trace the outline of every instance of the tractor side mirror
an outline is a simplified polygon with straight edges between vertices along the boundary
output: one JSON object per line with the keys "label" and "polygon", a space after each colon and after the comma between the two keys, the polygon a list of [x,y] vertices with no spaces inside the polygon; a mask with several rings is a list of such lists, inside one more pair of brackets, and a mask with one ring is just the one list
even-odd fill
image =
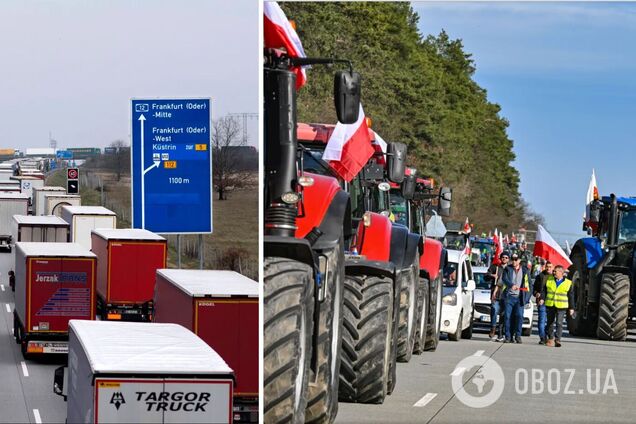
{"label": "tractor side mirror", "polygon": [[346,71],[337,71],[334,77],[334,95],[335,107],[338,121],[344,124],[353,124],[358,120],[360,108],[361,82],[361,77],[359,73]]}
{"label": "tractor side mirror", "polygon": [[412,200],[414,196],[415,192],[416,184],[416,176],[412,174],[404,177],[401,188],[402,192],[402,196],[407,200]]}
{"label": "tractor side mirror", "polygon": [[391,181],[399,184],[403,182],[405,175],[406,166],[407,146],[403,143],[394,142],[388,144],[387,151],[387,161],[388,179]]}
{"label": "tractor side mirror", "polygon": [[67,399],[67,395],[65,391],[65,381],[66,379],[65,366],[62,366],[55,369],[54,374],[54,385],[53,389],[54,393],[58,395],[63,397],[65,402]]}
{"label": "tractor side mirror", "polygon": [[439,215],[444,216],[450,216],[451,211],[452,195],[452,189],[448,187],[441,187],[440,190],[438,206],[438,211]]}

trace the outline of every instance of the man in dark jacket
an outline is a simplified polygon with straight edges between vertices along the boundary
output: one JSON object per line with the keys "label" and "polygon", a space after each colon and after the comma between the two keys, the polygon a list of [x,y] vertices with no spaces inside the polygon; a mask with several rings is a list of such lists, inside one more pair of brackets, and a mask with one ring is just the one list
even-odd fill
{"label": "man in dark jacket", "polygon": [[510,256],[508,252],[501,252],[500,259],[501,263],[498,265],[492,264],[488,270],[488,278],[491,283],[491,330],[489,336],[491,339],[495,339],[498,320],[502,307],[501,298],[501,294],[503,286],[502,280],[503,272],[508,264],[509,258]]}
{"label": "man in dark jacket", "polygon": [[553,264],[549,261],[547,261],[544,269],[535,279],[533,287],[533,293],[535,297],[538,311],[538,329],[540,340],[539,344],[545,344],[546,340],[546,330],[547,312],[545,304],[545,288],[546,282],[549,276],[553,275]]}
{"label": "man in dark jacket", "polygon": [[505,309],[505,338],[504,343],[511,343],[513,334],[511,330],[511,325],[514,318],[515,321],[514,335],[516,343],[522,343],[521,334],[522,334],[523,316],[524,307],[530,301],[532,290],[530,283],[529,273],[527,267],[521,265],[521,259],[518,254],[514,253],[511,258],[513,263],[504,270],[502,280],[505,290],[503,294]]}

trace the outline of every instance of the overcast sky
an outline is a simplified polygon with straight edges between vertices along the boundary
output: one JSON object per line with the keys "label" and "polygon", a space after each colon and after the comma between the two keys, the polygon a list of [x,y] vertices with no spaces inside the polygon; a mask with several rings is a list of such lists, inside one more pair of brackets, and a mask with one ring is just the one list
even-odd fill
{"label": "overcast sky", "polygon": [[[48,147],[49,130],[58,142],[58,147],[104,147],[117,138],[128,141],[130,97],[212,97],[214,117],[239,112],[258,112],[258,8],[256,0],[103,0],[99,1],[57,0],[40,1],[1,0],[0,8],[0,148]],[[257,145],[257,119],[248,119],[250,144]]]}
{"label": "overcast sky", "polygon": [[477,68],[475,80],[488,91],[489,100],[502,105],[502,115],[510,121],[509,134],[514,141],[515,163],[521,174],[521,193],[534,209],[545,217],[548,228],[558,240],[573,242],[581,232],[584,201],[592,169],[595,168],[601,196],[614,192],[620,195],[636,195],[636,175],[634,171],[634,143],[636,107],[636,3],[525,3],[517,2],[495,3],[430,3],[414,2],[413,6],[420,16],[420,29],[423,34],[437,34],[444,28],[452,38],[462,38],[466,51],[472,54]]}

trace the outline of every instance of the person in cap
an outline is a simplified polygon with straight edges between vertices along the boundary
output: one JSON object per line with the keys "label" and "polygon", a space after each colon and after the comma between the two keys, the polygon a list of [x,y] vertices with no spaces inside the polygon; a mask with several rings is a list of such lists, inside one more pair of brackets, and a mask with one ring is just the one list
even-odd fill
{"label": "person in cap", "polygon": [[[521,264],[521,257],[514,252],[511,257],[512,263],[505,268],[502,278],[504,289],[503,301],[505,308],[505,312],[504,316],[505,338],[504,343],[511,343],[514,339],[518,343],[522,343],[522,339],[523,311],[525,306],[530,300],[532,291],[530,285],[529,273],[527,268]],[[514,329],[511,327],[514,319]]]}
{"label": "person in cap", "polygon": [[498,319],[502,309],[501,294],[503,287],[502,278],[503,272],[508,264],[510,256],[508,252],[502,252],[500,255],[500,264],[498,265],[492,264],[488,270],[488,276],[491,283],[491,329],[489,335],[490,339],[495,339]]}
{"label": "person in cap", "polygon": [[540,339],[539,344],[545,344],[546,340],[546,333],[547,311],[545,303],[545,295],[546,297],[545,288],[548,277],[553,276],[554,265],[549,261],[547,261],[543,270],[534,280],[533,291],[537,305],[538,317],[538,321],[537,326]]}
{"label": "person in cap", "polygon": [[[569,315],[572,316],[575,310],[570,307],[574,304],[574,296],[572,286],[572,281],[566,278],[563,266],[557,265],[554,269],[554,275],[548,276],[544,289],[545,295],[545,305],[547,309],[547,328],[546,332],[547,336],[546,346],[551,346],[561,347],[561,342],[563,323],[565,317],[565,313],[569,310]],[[556,339],[552,328],[556,320]]]}

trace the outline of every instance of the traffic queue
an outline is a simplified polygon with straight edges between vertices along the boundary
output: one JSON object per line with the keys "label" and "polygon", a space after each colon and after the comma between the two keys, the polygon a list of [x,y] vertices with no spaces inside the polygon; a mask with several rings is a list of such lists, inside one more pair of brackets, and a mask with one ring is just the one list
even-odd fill
{"label": "traffic queue", "polygon": [[[103,207],[80,205],[79,196],[65,197],[63,188],[42,186],[28,194],[7,192],[0,197],[0,214],[7,233],[0,251],[0,271],[6,276],[15,296],[13,335],[25,359],[37,361],[46,355],[68,355],[67,365],[57,369],[51,377],[55,392],[67,400],[67,422],[257,422],[259,394],[258,367],[259,360],[258,283],[233,271],[167,269],[168,248],[166,239],[145,229],[116,229],[116,214]],[[42,215],[29,214],[41,210]]]}

